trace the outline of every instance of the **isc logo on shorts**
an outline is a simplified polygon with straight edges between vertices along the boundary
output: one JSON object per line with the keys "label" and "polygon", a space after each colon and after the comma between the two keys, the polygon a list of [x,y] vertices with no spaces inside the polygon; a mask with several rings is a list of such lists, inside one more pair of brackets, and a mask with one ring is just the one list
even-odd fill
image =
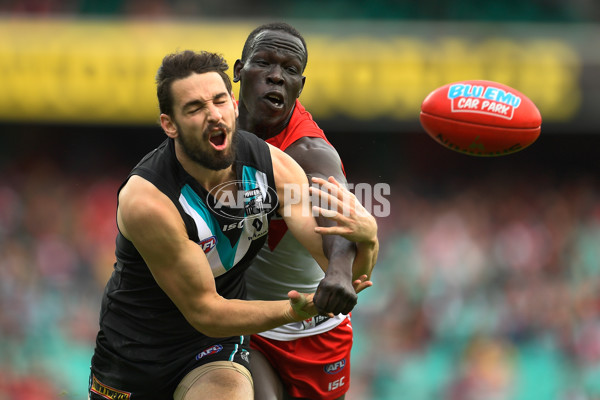
{"label": "isc logo on shorts", "polygon": [[215,345],[206,349],[201,352],[196,356],[196,360],[199,360],[204,357],[213,354],[220,352],[223,348],[223,346],[221,345]]}
{"label": "isc logo on shorts", "polygon": [[345,358],[341,360],[331,364],[329,364],[324,367],[324,371],[328,374],[336,374],[340,372],[345,366],[346,362]]}
{"label": "isc logo on shorts", "polygon": [[340,388],[344,386],[345,382],[344,383],[345,377],[346,376],[342,376],[341,378],[328,384],[328,391],[332,391]]}

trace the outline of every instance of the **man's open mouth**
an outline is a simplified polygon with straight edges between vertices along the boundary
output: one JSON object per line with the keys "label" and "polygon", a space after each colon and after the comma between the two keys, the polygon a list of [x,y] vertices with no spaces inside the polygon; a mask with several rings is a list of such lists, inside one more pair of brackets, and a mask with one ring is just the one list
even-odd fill
{"label": "man's open mouth", "polygon": [[218,132],[210,136],[209,140],[214,147],[218,149],[222,147],[225,143],[226,139],[226,135],[222,132]]}
{"label": "man's open mouth", "polygon": [[265,99],[275,106],[278,107],[282,107],[284,104],[284,100],[282,95],[278,93],[270,93],[265,96]]}

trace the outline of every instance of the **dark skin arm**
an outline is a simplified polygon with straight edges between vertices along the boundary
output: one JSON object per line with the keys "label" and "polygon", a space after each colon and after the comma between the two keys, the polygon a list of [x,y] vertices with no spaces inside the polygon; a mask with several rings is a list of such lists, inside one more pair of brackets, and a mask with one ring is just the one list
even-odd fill
{"label": "dark skin arm", "polygon": [[[357,252],[357,244],[339,235],[323,235],[323,251],[329,261],[325,276],[318,286],[314,299],[314,303],[318,311],[323,314],[327,312],[348,314],[353,309],[357,302],[357,295],[352,284],[353,280],[352,266]],[[346,186],[347,182],[343,172],[340,158],[336,150],[321,138],[305,137],[297,140],[284,151],[297,161],[309,177],[317,177],[327,180],[331,175],[340,183]],[[321,227],[332,227],[337,225],[336,221],[322,215],[316,217],[317,225]]]}

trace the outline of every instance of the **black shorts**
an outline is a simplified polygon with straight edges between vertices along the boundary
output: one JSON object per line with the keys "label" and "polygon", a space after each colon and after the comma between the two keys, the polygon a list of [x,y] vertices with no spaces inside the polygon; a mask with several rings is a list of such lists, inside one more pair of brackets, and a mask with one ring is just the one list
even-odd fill
{"label": "black shorts", "polygon": [[169,400],[173,398],[173,394],[180,381],[192,370],[205,364],[217,361],[232,361],[250,369],[249,358],[249,336],[239,336],[224,339],[198,348],[182,357],[158,359],[154,362],[132,362],[97,349],[93,357],[89,382],[89,395],[91,400]]}

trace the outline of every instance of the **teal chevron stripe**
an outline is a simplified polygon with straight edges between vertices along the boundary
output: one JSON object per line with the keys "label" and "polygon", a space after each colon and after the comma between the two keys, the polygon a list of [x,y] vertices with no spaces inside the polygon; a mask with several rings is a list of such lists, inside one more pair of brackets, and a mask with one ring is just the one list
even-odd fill
{"label": "teal chevron stripe", "polygon": [[219,224],[204,202],[193,190],[187,183],[181,190],[181,193],[189,204],[205,222],[217,239],[216,248],[224,268],[228,271],[233,267],[237,248],[239,241],[232,247],[228,238],[222,232]]}

